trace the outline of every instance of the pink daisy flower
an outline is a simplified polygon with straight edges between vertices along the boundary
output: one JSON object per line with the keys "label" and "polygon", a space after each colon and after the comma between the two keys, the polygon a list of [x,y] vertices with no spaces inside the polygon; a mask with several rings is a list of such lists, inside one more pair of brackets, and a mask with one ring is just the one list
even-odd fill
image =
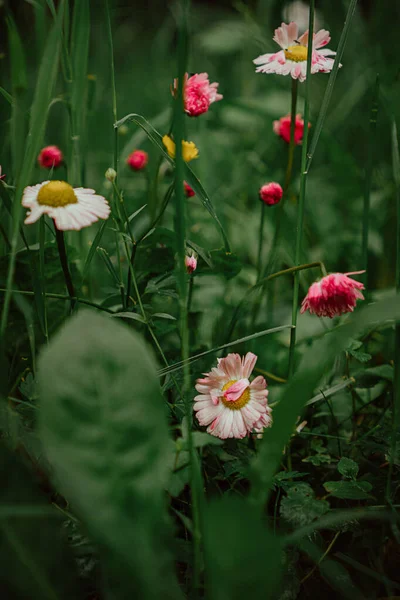
{"label": "pink daisy flower", "polygon": [[329,274],[311,285],[307,294],[302,303],[301,310],[301,314],[308,310],[311,314],[315,314],[320,317],[328,317],[332,318],[353,311],[356,305],[357,300],[365,300],[361,290],[365,289],[362,283],[350,278],[349,275],[354,275],[363,273],[366,271],[360,271],[345,274],[339,273]]}
{"label": "pink daisy flower", "polygon": [[[285,142],[290,143],[291,116],[292,115],[287,115],[273,122],[273,129],[274,133],[282,138]],[[297,145],[302,143],[304,132],[304,120],[302,119],[300,114],[298,114],[295,119],[294,142]],[[308,126],[310,129],[311,125],[309,122]]]}
{"label": "pink daisy flower", "polygon": [[196,388],[200,395],[196,396],[194,400],[194,408],[199,424],[203,426],[208,426],[207,432],[222,439],[233,438],[243,438],[254,430],[259,432],[272,424],[271,409],[268,405],[267,399],[268,393],[266,380],[262,376],[258,376],[250,383],[249,379],[258,357],[249,351],[243,359],[239,354],[230,353],[226,358],[218,359],[218,365],[212,369],[210,373],[205,373],[205,378],[197,379]]}
{"label": "pink daisy flower", "polygon": [[[282,49],[276,53],[270,53],[262,55],[253,60],[253,64],[260,65],[256,68],[256,72],[271,74],[291,75],[293,79],[297,79],[301,82],[305,80],[306,76],[308,36],[308,30],[302,36],[298,37],[298,26],[294,21],[288,24],[282,23],[281,27],[277,28],[273,39]],[[311,73],[314,74],[320,72],[326,73],[332,71],[334,59],[329,56],[333,56],[337,53],[328,49],[324,49],[331,39],[328,31],[322,29],[313,35]]]}
{"label": "pink daisy flower", "polygon": [[[209,78],[207,73],[196,74],[190,77],[189,78],[186,72],[184,82],[184,111],[190,116],[195,117],[207,112],[211,104],[222,99],[223,95],[217,92],[219,84],[215,82],[210,84]],[[177,88],[177,79],[175,79],[173,92],[175,95]]]}

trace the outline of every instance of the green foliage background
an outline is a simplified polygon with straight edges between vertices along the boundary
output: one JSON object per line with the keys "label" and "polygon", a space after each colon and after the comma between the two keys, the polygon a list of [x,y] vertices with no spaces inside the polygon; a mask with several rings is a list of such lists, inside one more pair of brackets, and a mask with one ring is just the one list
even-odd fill
{"label": "green foliage background", "polygon": [[[173,108],[170,86],[177,73],[177,25],[180,3],[65,2],[19,0],[1,5],[0,158],[6,185],[0,184],[1,383],[1,428],[0,557],[3,562],[0,590],[5,598],[211,598],[310,598],[322,593],[329,598],[387,598],[399,595],[399,434],[394,407],[399,405],[400,307],[394,284],[400,284],[396,202],[399,192],[398,140],[400,76],[396,53],[400,7],[394,2],[359,2],[351,25],[340,69],[308,178],[301,263],[323,261],[331,273],[361,270],[363,197],[370,192],[367,306],[334,321],[304,314],[298,318],[295,377],[287,382],[293,275],[276,278],[254,295],[248,292],[256,282],[261,206],[257,192],[264,182],[284,180],[288,146],[272,132],[273,121],[290,112],[291,78],[255,74],[252,58],[274,50],[273,31],[284,20],[289,3],[279,1],[192,3],[188,25],[188,72],[207,72],[225,98],[198,119],[185,118],[185,136],[196,143],[201,156],[183,174],[197,193],[186,202],[186,243],[199,253],[198,268],[190,282],[189,331],[190,389],[183,379],[177,256],[181,242],[174,220],[177,202],[173,193],[161,219],[152,225],[174,180],[173,163],[163,153],[160,137],[170,130]],[[24,187],[50,178],[35,162],[41,146],[56,143],[64,152],[65,164],[49,176],[93,188],[112,202],[115,192],[103,174],[111,165],[117,167],[118,185],[137,245],[133,273],[129,277],[128,260],[131,243],[126,227],[112,220],[66,236],[71,273],[79,300],[72,318],[52,228],[43,225],[22,226],[21,194]],[[267,376],[275,425],[260,439],[218,441],[190,422],[195,380],[228,350],[243,353],[250,350],[258,355],[257,368]],[[277,270],[293,267],[300,178],[301,147],[296,147],[292,181],[285,200]],[[317,1],[317,25],[331,32],[330,48],[337,48],[350,2]],[[311,140],[328,81],[328,74],[311,77],[310,104]],[[262,259],[267,263],[280,206],[266,209]],[[125,163],[127,155],[138,147],[150,153],[147,170],[134,174]],[[379,77],[377,133],[371,131],[370,118],[377,73]],[[301,271],[300,298],[319,274],[318,268]],[[305,84],[299,84],[299,112],[303,113]],[[114,103],[112,55],[114,60],[116,99]],[[129,289],[131,298],[126,305],[121,298]],[[153,182],[161,164],[158,187]]]}

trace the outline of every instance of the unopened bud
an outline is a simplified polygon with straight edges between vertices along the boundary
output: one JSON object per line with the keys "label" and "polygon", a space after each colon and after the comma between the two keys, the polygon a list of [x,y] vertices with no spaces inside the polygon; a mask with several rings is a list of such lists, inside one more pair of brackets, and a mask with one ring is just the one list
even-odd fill
{"label": "unopened bud", "polygon": [[117,175],[116,171],[112,168],[108,168],[106,172],[105,173],[105,178],[112,183],[114,182],[117,176]]}

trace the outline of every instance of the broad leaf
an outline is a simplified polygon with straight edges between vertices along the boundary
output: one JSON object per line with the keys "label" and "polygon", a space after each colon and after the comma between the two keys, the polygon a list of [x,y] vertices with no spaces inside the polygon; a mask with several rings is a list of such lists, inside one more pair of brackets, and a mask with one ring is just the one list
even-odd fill
{"label": "broad leaf", "polygon": [[168,537],[163,493],[169,474],[167,456],[170,446],[165,411],[158,383],[154,358],[141,337],[115,320],[87,312],[83,312],[69,321],[40,357],[38,379],[42,405],[40,426],[42,439],[60,489],[82,519],[92,538],[99,546],[108,569],[109,585],[115,599],[138,597],[143,599],[166,598],[179,598],[180,594],[166,545]]}
{"label": "broad leaf", "polygon": [[301,526],[309,524],[315,519],[320,517],[329,510],[329,503],[324,500],[316,500],[314,492],[311,487],[306,483],[300,482],[287,490],[287,496],[282,499],[280,511],[281,516],[288,522],[296,526]]}
{"label": "broad leaf", "polygon": [[326,491],[330,493],[333,496],[341,499],[360,500],[365,500],[373,498],[369,493],[373,487],[368,481],[330,481],[323,484]]}
{"label": "broad leaf", "polygon": [[340,474],[347,478],[356,479],[358,474],[359,468],[357,463],[351,459],[344,457],[342,457],[339,462],[337,467]]}

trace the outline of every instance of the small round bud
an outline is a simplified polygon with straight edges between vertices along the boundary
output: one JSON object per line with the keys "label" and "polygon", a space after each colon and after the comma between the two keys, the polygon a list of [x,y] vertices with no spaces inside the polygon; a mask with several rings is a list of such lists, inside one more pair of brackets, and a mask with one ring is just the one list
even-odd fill
{"label": "small round bud", "polygon": [[281,199],[283,194],[283,190],[279,183],[272,182],[262,186],[259,192],[260,197],[262,201],[266,204],[270,206],[277,204]]}
{"label": "small round bud", "polygon": [[106,172],[105,173],[105,178],[112,183],[114,182],[117,176],[117,175],[116,171],[112,168],[108,168]]}
{"label": "small round bud", "polygon": [[148,162],[148,153],[142,150],[135,150],[130,154],[126,160],[126,163],[132,170],[137,171],[141,170],[145,168]]}
{"label": "small round bud", "polygon": [[52,168],[56,168],[60,166],[63,161],[63,155],[60,149],[57,146],[53,145],[42,148],[38,156],[38,163],[40,167],[48,169]]}

